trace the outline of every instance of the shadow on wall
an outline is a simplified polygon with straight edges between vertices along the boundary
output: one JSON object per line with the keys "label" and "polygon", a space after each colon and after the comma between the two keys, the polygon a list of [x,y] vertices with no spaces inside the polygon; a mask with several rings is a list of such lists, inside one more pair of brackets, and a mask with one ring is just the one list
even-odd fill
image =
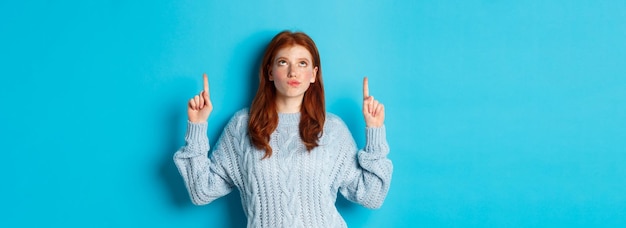
{"label": "shadow on wall", "polygon": [[[173,153],[182,147],[181,142],[186,130],[186,125],[182,124],[180,120],[186,119],[186,113],[180,109],[181,105],[179,104],[178,99],[172,99],[172,101],[167,103],[164,111],[167,113],[166,118],[162,123],[165,123],[164,130],[169,133],[166,149],[163,153],[163,157],[159,172],[160,177],[165,183],[172,197],[172,203],[175,207],[182,208],[193,207],[183,180],[178,171],[173,161]],[[240,43],[233,52],[235,54],[229,64],[226,72],[230,72],[242,75],[227,75],[228,78],[241,79],[239,78],[249,79],[246,86],[247,90],[240,94],[241,99],[234,99],[241,102],[241,104],[230,104],[237,107],[225,109],[227,110],[237,110],[249,106],[257,90],[258,84],[258,73],[265,48],[271,39],[279,31],[265,31],[255,33]],[[245,227],[247,222],[242,206],[239,190],[235,190],[225,197],[229,218],[227,223],[232,227]],[[218,126],[220,130],[216,133],[208,136],[213,147],[226,124],[229,118],[224,121],[210,124],[213,126]],[[179,83],[174,82],[173,85],[184,86]],[[247,67],[241,68],[242,65]]]}

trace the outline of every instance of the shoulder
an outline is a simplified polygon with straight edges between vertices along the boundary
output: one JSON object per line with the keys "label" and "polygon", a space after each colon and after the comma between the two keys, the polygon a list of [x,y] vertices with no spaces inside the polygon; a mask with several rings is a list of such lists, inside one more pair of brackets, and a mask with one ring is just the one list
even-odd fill
{"label": "shoulder", "polygon": [[[329,148],[333,151],[340,150],[339,148],[344,148],[346,145],[349,148],[355,147],[356,144],[349,129],[343,120],[338,116],[334,114],[330,113],[326,113],[326,119],[322,136],[320,139],[320,144],[322,147]],[[341,150],[341,151],[349,152],[348,154],[353,153],[352,149],[347,150]]]}
{"label": "shoulder", "polygon": [[338,116],[332,113],[326,113],[325,129],[327,127],[332,128],[342,127],[340,128],[347,128],[347,127],[343,120]]}
{"label": "shoulder", "polygon": [[238,111],[232,116],[227,125],[227,129],[228,129],[234,132],[244,131],[245,132],[247,128],[249,117],[249,112],[247,108],[245,108]]}
{"label": "shoulder", "polygon": [[324,132],[335,134],[337,133],[340,134],[349,134],[349,130],[347,126],[343,120],[338,116],[332,113],[326,113],[326,120],[324,126]]}
{"label": "shoulder", "polygon": [[236,112],[231,119],[231,121],[244,122],[248,122],[249,116],[249,111],[247,107]]}

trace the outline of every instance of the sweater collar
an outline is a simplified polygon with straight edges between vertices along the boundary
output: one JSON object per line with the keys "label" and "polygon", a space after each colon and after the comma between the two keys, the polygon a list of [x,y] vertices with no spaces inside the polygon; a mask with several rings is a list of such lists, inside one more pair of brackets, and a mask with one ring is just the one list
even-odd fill
{"label": "sweater collar", "polygon": [[300,119],[301,113],[299,112],[295,113],[278,113],[278,124],[279,126],[282,125],[288,126],[293,125],[298,125],[300,121]]}

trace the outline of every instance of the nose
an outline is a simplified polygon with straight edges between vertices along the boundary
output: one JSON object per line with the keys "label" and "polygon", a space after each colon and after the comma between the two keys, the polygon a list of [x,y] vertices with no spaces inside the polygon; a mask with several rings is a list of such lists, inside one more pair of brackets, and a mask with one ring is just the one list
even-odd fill
{"label": "nose", "polygon": [[292,66],[289,66],[289,70],[287,75],[289,78],[294,77],[296,77],[296,73]]}

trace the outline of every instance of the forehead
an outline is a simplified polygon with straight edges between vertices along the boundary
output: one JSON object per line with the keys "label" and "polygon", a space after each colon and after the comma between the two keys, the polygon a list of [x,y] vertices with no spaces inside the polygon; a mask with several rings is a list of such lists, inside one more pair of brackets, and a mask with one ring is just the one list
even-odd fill
{"label": "forehead", "polygon": [[312,55],[311,54],[307,48],[301,45],[291,45],[285,46],[281,48],[276,52],[276,57],[274,58],[302,58],[311,59]]}

